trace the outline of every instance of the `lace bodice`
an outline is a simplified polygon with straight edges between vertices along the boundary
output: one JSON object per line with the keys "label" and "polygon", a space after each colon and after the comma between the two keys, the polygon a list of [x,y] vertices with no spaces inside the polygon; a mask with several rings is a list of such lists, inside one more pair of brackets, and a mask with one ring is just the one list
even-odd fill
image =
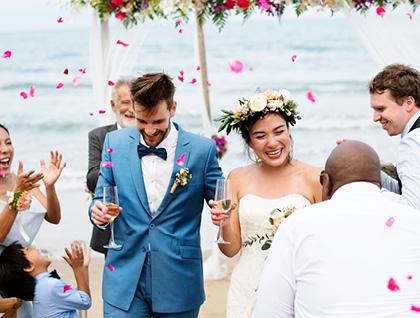
{"label": "lace bodice", "polygon": [[[255,243],[251,246],[242,247],[238,262],[232,273],[231,279],[231,283],[228,294],[227,315],[228,318],[248,318],[251,314],[261,273],[263,269],[265,259],[268,251],[263,251],[260,244]],[[297,209],[310,205],[310,201],[300,194],[294,193],[278,198],[266,198],[251,194],[248,194],[242,197],[239,202],[239,215],[241,230],[241,236],[243,242],[256,234],[262,235],[265,233],[272,233],[268,229],[270,212],[277,208],[282,209],[288,207],[293,207]]]}

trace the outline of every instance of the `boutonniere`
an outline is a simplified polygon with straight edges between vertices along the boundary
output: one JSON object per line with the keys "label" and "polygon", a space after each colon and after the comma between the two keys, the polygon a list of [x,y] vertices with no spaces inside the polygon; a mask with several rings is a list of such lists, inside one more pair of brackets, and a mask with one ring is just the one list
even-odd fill
{"label": "boutonniere", "polygon": [[175,178],[174,182],[170,190],[170,193],[173,194],[178,186],[184,187],[190,181],[192,177],[192,175],[189,170],[188,168],[181,168],[176,175]]}

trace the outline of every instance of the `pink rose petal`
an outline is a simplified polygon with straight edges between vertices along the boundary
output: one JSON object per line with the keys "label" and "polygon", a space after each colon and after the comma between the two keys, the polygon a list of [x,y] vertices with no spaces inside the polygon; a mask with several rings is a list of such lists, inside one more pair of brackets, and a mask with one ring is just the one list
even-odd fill
{"label": "pink rose petal", "polygon": [[98,112],[100,113],[98,114],[105,114],[106,112],[106,110],[102,109],[101,108]]}
{"label": "pink rose petal", "polygon": [[5,175],[4,171],[0,169],[0,177],[5,177]]}
{"label": "pink rose petal", "polygon": [[398,285],[395,280],[391,277],[388,282],[388,289],[394,292],[399,291],[400,289]]}
{"label": "pink rose petal", "polygon": [[411,13],[406,13],[406,14],[411,22],[412,18],[413,20],[413,14]]}
{"label": "pink rose petal", "polygon": [[180,70],[179,72],[182,77],[184,74],[184,70]]}
{"label": "pink rose petal", "polygon": [[63,72],[66,76],[67,75],[69,74],[69,71],[67,67]]}
{"label": "pink rose petal", "polygon": [[383,17],[386,11],[385,12],[385,8],[381,7],[378,7],[376,10],[376,14],[382,17]]}
{"label": "pink rose petal", "polygon": [[29,96],[34,97],[35,93],[35,89],[32,85],[31,87],[30,85]]}
{"label": "pink rose petal", "polygon": [[208,81],[207,80],[205,84],[209,87],[211,87],[212,84]]}
{"label": "pink rose petal", "polygon": [[186,153],[185,152],[181,154],[181,156],[177,159],[176,160],[176,164],[180,166],[182,166],[186,163],[185,162]]}
{"label": "pink rose petal", "polygon": [[115,271],[115,267],[113,265],[109,264],[108,267],[109,270],[111,271]]}
{"label": "pink rose petal", "polygon": [[74,77],[72,81],[73,88],[74,87],[78,87],[80,85],[81,79],[81,73],[80,73]]}
{"label": "pink rose petal", "polygon": [[13,53],[9,50],[5,51],[3,54],[3,58],[10,58],[12,54]]}
{"label": "pink rose petal", "polygon": [[420,306],[412,305],[411,306],[411,311],[420,312]]}
{"label": "pink rose petal", "polygon": [[307,94],[307,99],[313,103],[317,103],[316,102],[315,98],[312,92],[310,91],[308,91]]}
{"label": "pink rose petal", "polygon": [[297,57],[296,53],[295,55],[294,53],[291,57],[291,61],[294,62],[295,62],[295,61]]}
{"label": "pink rose petal", "polygon": [[393,224],[395,220],[393,217],[391,217],[386,221],[385,225],[386,223],[386,226],[391,227],[392,227]]}
{"label": "pink rose petal", "polygon": [[232,60],[234,61],[230,61],[229,64],[231,71],[235,73],[239,73],[243,71],[243,69],[244,65],[242,61],[238,60]]}
{"label": "pink rose petal", "polygon": [[109,168],[113,167],[113,163],[111,162],[102,162],[101,165],[103,167]]}
{"label": "pink rose petal", "polygon": [[114,86],[116,84],[112,81],[108,81],[108,85],[110,86]]}
{"label": "pink rose petal", "polygon": [[184,77],[179,75],[178,78],[178,79],[180,82],[184,82]]}
{"label": "pink rose petal", "polygon": [[129,44],[122,42],[124,41],[119,40],[115,43],[118,45],[122,45],[123,47],[127,47]]}
{"label": "pink rose petal", "polygon": [[68,285],[65,285],[63,289],[63,292],[66,293],[68,291],[73,289],[72,286]]}
{"label": "pink rose petal", "polygon": [[108,148],[106,151],[109,153],[112,153],[113,151],[113,149],[112,148]]}
{"label": "pink rose petal", "polygon": [[58,83],[56,87],[56,89],[59,89],[63,87],[65,85],[62,83]]}
{"label": "pink rose petal", "polygon": [[78,69],[79,73],[84,74],[86,73],[87,68],[80,68]]}
{"label": "pink rose petal", "polygon": [[183,29],[179,29],[178,32],[180,34],[184,33],[183,32]]}
{"label": "pink rose petal", "polygon": [[412,275],[408,275],[407,278],[408,280],[412,280],[413,276]]}
{"label": "pink rose petal", "polygon": [[192,78],[192,80],[188,83],[195,84],[197,82],[196,78]]}
{"label": "pink rose petal", "polygon": [[201,69],[201,68],[199,64],[196,68],[197,71],[200,71]]}
{"label": "pink rose petal", "polygon": [[23,99],[27,99],[28,97],[27,93],[23,91],[21,93],[20,91],[20,95]]}
{"label": "pink rose petal", "polygon": [[62,23],[63,22],[63,18],[61,16],[57,21],[57,23]]}
{"label": "pink rose petal", "polygon": [[121,12],[119,12],[115,14],[115,18],[119,20],[124,20],[127,16],[125,13],[120,11]]}
{"label": "pink rose petal", "polygon": [[178,19],[176,22],[176,27],[180,26],[182,22],[182,19]]}

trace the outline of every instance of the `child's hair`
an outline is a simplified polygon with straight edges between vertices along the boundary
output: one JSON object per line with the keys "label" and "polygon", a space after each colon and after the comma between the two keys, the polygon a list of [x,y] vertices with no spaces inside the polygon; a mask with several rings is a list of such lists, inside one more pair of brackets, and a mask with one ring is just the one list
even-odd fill
{"label": "child's hair", "polygon": [[0,255],[0,293],[2,297],[16,297],[28,301],[33,300],[35,288],[35,278],[30,275],[30,274],[24,270],[29,267],[30,263],[25,255],[23,246],[15,241],[14,243],[6,247]]}

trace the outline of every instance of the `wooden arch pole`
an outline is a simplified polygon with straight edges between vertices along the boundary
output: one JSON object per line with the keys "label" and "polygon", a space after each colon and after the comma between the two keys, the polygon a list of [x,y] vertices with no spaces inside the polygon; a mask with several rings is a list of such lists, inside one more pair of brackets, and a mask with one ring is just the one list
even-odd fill
{"label": "wooden arch pole", "polygon": [[194,1],[196,18],[196,22],[197,44],[198,48],[199,62],[201,70],[200,75],[201,73],[201,81],[202,91],[208,122],[210,126],[209,129],[212,125],[212,121],[210,101],[209,91],[208,84],[208,78],[206,56],[205,42],[204,29],[202,23],[200,23],[199,15],[200,15],[202,8],[202,4],[201,0]]}

